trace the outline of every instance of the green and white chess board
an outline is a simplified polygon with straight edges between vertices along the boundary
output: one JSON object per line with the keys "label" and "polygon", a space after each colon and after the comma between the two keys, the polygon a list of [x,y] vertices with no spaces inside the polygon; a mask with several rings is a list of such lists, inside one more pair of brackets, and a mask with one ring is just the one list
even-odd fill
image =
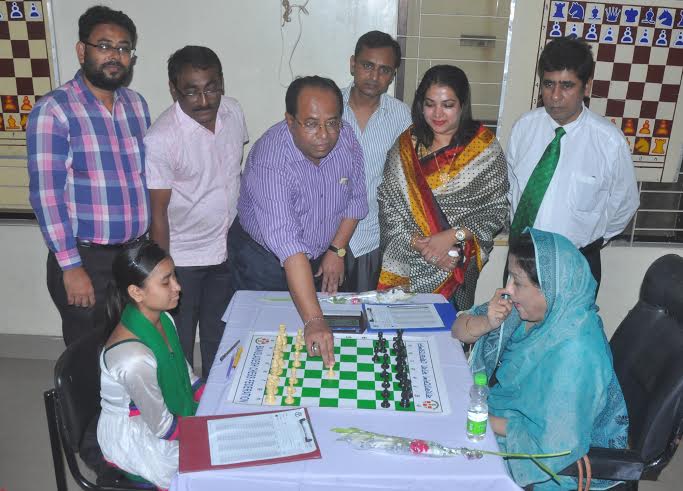
{"label": "green and white chess board", "polygon": [[294,368],[295,349],[294,342],[295,336],[287,336],[287,342],[283,349],[284,367],[280,375],[274,404],[268,404],[266,396],[266,384],[276,343],[277,333],[251,333],[245,345],[245,354],[236,370],[228,397],[231,402],[238,404],[273,406],[295,406],[411,412],[434,414],[448,414],[450,410],[435,343],[432,337],[421,337],[403,336],[407,352],[407,361],[413,394],[413,399],[408,407],[400,407],[401,390],[396,379],[395,353],[391,346],[393,342],[393,333],[384,334],[388,344],[390,383],[389,408],[382,408],[382,354],[378,362],[373,362],[374,348],[378,336],[371,334],[334,334],[335,361],[334,374],[331,378],[320,357],[308,357],[304,345],[299,352],[300,367],[296,368],[297,381],[294,387],[293,401],[290,405],[285,402],[290,377]]}

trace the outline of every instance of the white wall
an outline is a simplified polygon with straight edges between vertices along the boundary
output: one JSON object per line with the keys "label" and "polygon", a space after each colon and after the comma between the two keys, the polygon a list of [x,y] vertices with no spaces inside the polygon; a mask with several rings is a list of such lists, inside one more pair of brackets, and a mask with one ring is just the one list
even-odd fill
{"label": "white wall", "polygon": [[[74,46],[78,40],[77,19],[88,7],[95,4],[103,4],[124,12],[132,18],[138,30],[138,57],[131,86],[147,99],[153,119],[172,103],[168,90],[166,64],[168,57],[176,50],[188,44],[206,45],[217,53],[223,65],[226,93],[238,99],[244,110],[252,143],[271,125],[283,118],[285,110],[284,100],[289,74],[285,59],[281,81],[277,80],[281,51],[281,0],[206,0],[190,2],[175,0],[52,0],[60,79],[61,83],[71,80],[78,67]],[[292,64],[294,76],[315,74],[332,78],[341,86],[351,82],[348,63],[358,37],[369,30],[378,29],[396,36],[397,16],[397,0],[310,0],[307,5],[308,15],[301,15],[303,30]],[[295,9],[291,22],[284,26],[285,58],[296,40],[299,26]],[[302,4],[306,0],[292,0],[290,4]]]}

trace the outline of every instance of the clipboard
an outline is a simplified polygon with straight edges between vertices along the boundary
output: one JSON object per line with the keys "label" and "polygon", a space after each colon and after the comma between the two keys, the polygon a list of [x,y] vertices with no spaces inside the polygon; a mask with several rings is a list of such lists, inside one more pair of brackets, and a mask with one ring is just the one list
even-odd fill
{"label": "clipboard", "polygon": [[[363,313],[367,320],[367,332],[374,332],[380,331],[389,332],[399,329],[406,331],[419,331],[423,332],[444,331],[450,331],[452,325],[456,318],[457,311],[453,305],[449,302],[440,302],[442,303],[422,304],[363,304]],[[427,305],[433,307],[440,320],[439,325],[406,325],[386,327],[377,325],[377,319],[381,309],[385,309],[389,310],[393,308],[418,309]]]}
{"label": "clipboard", "polygon": [[[321,452],[310,423],[310,418],[306,408],[293,408],[281,410],[233,414],[228,415],[198,416],[181,418],[179,426],[180,438],[179,451],[179,473],[183,473],[219,469],[228,469],[241,467],[266,465],[321,458]],[[255,416],[260,416],[266,414],[285,413],[291,411],[301,411],[307,424],[304,438],[314,446],[314,450],[309,452],[280,457],[249,460],[236,463],[217,465],[212,465],[211,460],[208,426],[208,421]],[[240,445],[237,440],[234,445]]]}

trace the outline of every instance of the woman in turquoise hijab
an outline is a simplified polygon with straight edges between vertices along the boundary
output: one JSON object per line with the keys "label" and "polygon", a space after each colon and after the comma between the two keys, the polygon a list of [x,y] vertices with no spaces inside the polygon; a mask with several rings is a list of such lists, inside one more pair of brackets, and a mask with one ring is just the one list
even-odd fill
{"label": "woman in turquoise hijab", "polygon": [[[584,258],[571,242],[561,235],[530,229],[509,247],[509,279],[505,288],[497,290],[492,300],[460,315],[453,327],[453,335],[462,341],[475,344],[470,361],[473,372],[485,371],[490,380],[489,420],[502,451],[516,453],[549,453],[570,450],[570,455],[542,460],[552,471],[558,472],[585,455],[590,446],[624,448],[627,444],[628,417],[622,392],[613,369],[611,354],[594,301],[596,283]],[[533,485],[534,491],[553,489],[576,489],[577,483],[573,478],[560,476],[557,482],[530,459],[508,459],[507,464],[513,479],[521,486]],[[617,483],[593,479],[591,489],[605,489]]]}

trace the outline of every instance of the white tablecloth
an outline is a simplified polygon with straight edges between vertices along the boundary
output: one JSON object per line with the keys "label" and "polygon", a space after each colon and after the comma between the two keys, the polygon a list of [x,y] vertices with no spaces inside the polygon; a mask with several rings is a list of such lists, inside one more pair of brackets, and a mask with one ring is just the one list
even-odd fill
{"label": "white tablecloth", "polygon": [[[321,449],[322,459],[301,461],[291,463],[182,474],[177,476],[171,486],[171,491],[271,490],[275,491],[294,490],[304,491],[373,489],[378,490],[484,490],[499,491],[519,489],[508,475],[501,458],[492,456],[470,461],[460,456],[442,459],[412,456],[396,456],[356,450],[345,442],[336,441],[337,435],[329,430],[334,427],[356,427],[375,432],[437,441],[447,446],[499,450],[490,428],[484,442],[470,443],[465,434],[466,408],[472,378],[460,344],[447,332],[429,333],[438,337],[439,354],[451,408],[450,415],[444,415],[324,408],[308,408],[317,440]],[[284,323],[290,333],[302,324],[288,293],[240,291],[233,298],[225,313],[226,328],[198,410],[198,416],[259,411],[259,406],[231,404],[226,401],[234,371],[228,380],[226,376],[230,355],[222,363],[218,358],[238,339],[245,341],[250,331],[276,331],[280,323]],[[444,302],[440,295],[419,295],[413,302]],[[360,306],[328,305],[324,311],[359,310]]]}

